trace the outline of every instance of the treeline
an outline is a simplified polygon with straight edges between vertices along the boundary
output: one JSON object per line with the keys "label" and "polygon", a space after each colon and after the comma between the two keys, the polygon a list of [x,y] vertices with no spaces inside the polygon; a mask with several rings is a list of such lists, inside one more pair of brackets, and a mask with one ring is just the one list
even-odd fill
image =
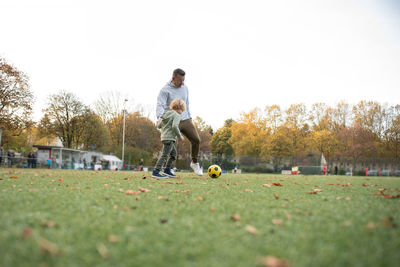
{"label": "treeline", "polygon": [[400,105],[391,106],[373,101],[360,101],[357,105],[351,105],[343,101],[333,107],[320,103],[313,104],[309,109],[303,104],[293,104],[288,108],[284,110],[278,105],[267,106],[263,109],[257,108],[248,113],[243,113],[237,121],[228,120],[222,128],[217,130],[211,141],[211,152],[215,155],[234,155],[238,157],[245,155],[272,161],[274,165],[282,164],[282,159],[291,159],[291,164],[296,165],[300,159],[311,153],[319,155],[323,154],[328,162],[345,158],[350,159],[355,167],[359,158],[389,158],[399,163],[400,141]]}
{"label": "treeline", "polygon": [[[226,120],[224,126],[215,131],[199,117],[193,119],[201,137],[201,158],[205,161],[215,161],[236,164],[235,159],[248,156],[271,162],[275,165],[281,164],[284,159],[291,158],[291,164],[297,164],[298,159],[312,153],[324,155],[328,162],[340,158],[351,158],[355,165],[360,158],[390,158],[399,161],[400,145],[400,105],[391,106],[373,101],[361,101],[353,106],[343,101],[331,107],[323,103],[317,103],[309,107],[303,104],[292,104],[288,109],[282,109],[278,104],[255,109],[247,113],[243,113],[239,118]],[[149,165],[154,163],[155,157],[161,147],[159,133],[154,123],[150,118],[153,113],[149,108],[139,105],[133,106],[131,101],[126,101],[121,94],[111,92],[101,95],[92,107],[86,105],[74,94],[64,91],[49,95],[47,104],[43,111],[43,115],[39,122],[33,122],[31,116],[34,97],[30,89],[28,76],[10,64],[0,57],[0,126],[2,126],[2,143],[5,149],[12,149],[27,154],[32,149],[32,145],[55,145],[59,139],[64,147],[88,150],[95,150],[122,156],[123,123],[125,113],[125,162],[136,166],[141,158]],[[190,143],[186,140],[177,144],[178,154],[177,168],[186,168],[190,159]]]}

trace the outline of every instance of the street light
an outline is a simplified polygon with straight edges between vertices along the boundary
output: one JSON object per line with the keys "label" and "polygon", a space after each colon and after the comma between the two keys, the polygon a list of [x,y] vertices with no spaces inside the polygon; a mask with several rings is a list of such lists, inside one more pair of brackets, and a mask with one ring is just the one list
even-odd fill
{"label": "street light", "polygon": [[129,100],[127,99],[124,100],[123,118],[123,132],[122,149],[122,163],[124,167],[124,151],[125,135],[125,120],[126,106],[126,102]]}
{"label": "street light", "polygon": [[0,148],[2,143],[1,144],[2,136],[3,129],[6,127],[2,125],[0,127]]}

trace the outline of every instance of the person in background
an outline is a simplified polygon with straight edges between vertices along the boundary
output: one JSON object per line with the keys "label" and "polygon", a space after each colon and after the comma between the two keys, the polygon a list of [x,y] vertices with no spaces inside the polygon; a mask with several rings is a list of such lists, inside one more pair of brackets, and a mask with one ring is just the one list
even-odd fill
{"label": "person in background", "polygon": [[1,166],[3,154],[3,148],[4,147],[0,146],[0,166]]}

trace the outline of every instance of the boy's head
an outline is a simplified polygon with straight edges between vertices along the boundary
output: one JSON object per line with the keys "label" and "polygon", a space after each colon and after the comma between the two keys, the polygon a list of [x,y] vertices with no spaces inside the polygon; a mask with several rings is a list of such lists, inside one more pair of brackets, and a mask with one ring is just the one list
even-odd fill
{"label": "boy's head", "polygon": [[186,106],[183,100],[178,98],[178,99],[173,100],[170,105],[170,109],[175,111],[179,113],[180,114],[186,110]]}

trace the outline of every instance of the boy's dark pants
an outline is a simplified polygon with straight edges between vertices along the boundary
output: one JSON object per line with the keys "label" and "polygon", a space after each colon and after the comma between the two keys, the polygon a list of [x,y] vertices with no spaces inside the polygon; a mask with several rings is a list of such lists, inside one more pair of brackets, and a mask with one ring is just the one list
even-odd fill
{"label": "boy's dark pants", "polygon": [[177,160],[176,159],[177,154],[176,150],[175,145],[174,146],[175,141],[162,141],[163,145],[163,149],[161,157],[158,160],[155,167],[156,170],[161,171],[162,167],[163,166],[165,162],[167,162],[165,166],[167,168],[171,168],[173,161]]}
{"label": "boy's dark pants", "polygon": [[179,127],[179,129],[184,136],[191,142],[191,150],[192,162],[197,164],[198,160],[199,151],[200,143],[200,138],[198,133],[192,121],[192,119],[188,119],[180,122]]}

